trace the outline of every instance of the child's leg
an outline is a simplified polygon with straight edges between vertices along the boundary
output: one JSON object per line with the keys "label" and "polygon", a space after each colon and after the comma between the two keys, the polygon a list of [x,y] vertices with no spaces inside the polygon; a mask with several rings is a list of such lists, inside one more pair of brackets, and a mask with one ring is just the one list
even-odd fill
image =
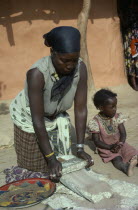
{"label": "child's leg", "polygon": [[121,155],[123,158],[124,162],[130,162],[130,161],[133,157],[134,156],[138,156],[138,150],[132,146],[130,145],[126,142],[125,142],[120,151]]}
{"label": "child's leg", "polygon": [[133,175],[133,171],[134,167],[138,164],[138,156],[136,155],[134,155],[129,162],[130,162],[128,170],[128,176],[132,176]]}
{"label": "child's leg", "polygon": [[117,167],[117,169],[122,171],[123,173],[127,174],[128,173],[129,163],[124,163],[121,156],[119,156],[115,157],[112,161],[112,165],[113,164],[116,169]]}
{"label": "child's leg", "polygon": [[123,158],[124,162],[128,162],[129,164],[129,166],[127,174],[128,176],[132,176],[133,174],[134,168],[134,166],[135,168],[138,163],[138,150],[136,149],[132,146],[125,142],[122,148],[121,149],[121,155]]}

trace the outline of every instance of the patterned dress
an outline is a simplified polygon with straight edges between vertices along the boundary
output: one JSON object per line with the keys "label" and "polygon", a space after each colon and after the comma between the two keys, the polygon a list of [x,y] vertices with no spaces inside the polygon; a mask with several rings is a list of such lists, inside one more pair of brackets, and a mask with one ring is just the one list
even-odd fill
{"label": "patterned dress", "polygon": [[[104,142],[106,144],[110,145],[119,142],[120,138],[120,133],[118,127],[118,125],[123,123],[127,120],[126,119],[121,113],[116,113],[116,114],[111,120],[109,119],[104,119],[98,114],[91,120],[89,121],[88,126],[90,133],[99,133],[100,141]],[[127,143],[125,142],[121,148],[118,153],[113,153],[109,150],[105,149],[97,148],[99,154],[104,162],[106,163],[118,156],[121,156],[123,160],[123,162],[129,162],[129,161],[134,155],[138,155],[138,151]]]}

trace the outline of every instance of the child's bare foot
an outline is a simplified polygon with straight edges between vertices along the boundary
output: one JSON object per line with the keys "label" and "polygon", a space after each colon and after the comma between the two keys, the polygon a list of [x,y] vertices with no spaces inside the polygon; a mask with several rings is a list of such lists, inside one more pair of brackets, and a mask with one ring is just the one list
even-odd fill
{"label": "child's bare foot", "polygon": [[130,165],[129,165],[127,174],[129,177],[133,175],[133,171],[134,167],[138,164],[138,158],[136,154],[135,157],[134,155],[130,161]]}

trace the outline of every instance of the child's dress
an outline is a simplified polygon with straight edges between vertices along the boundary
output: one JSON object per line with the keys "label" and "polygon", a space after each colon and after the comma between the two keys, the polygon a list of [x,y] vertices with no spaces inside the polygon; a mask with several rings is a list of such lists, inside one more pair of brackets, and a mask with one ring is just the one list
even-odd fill
{"label": "child's dress", "polygon": [[[120,139],[120,135],[118,127],[118,125],[124,123],[126,120],[122,114],[120,113],[116,113],[116,115],[111,119],[104,119],[98,114],[91,120],[89,122],[88,127],[90,132],[93,133],[99,133],[100,138],[100,142],[101,141],[109,145],[117,143]],[[123,162],[128,162],[134,155],[138,155],[138,150],[131,146],[127,143],[125,142],[121,148],[118,153],[113,153],[109,150],[105,149],[97,148],[99,154],[104,162],[106,163],[118,156],[121,156],[123,160]]]}

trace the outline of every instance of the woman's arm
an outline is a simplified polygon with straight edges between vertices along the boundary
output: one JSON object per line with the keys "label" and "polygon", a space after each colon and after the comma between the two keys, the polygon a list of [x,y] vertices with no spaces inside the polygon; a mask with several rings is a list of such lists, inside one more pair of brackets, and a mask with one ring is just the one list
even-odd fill
{"label": "woman's arm", "polygon": [[118,125],[118,127],[120,134],[120,140],[119,141],[123,143],[125,142],[126,138],[126,131],[125,127],[123,123],[122,123]]}
{"label": "woman's arm", "polygon": [[51,153],[52,151],[47,132],[45,128],[44,117],[44,107],[43,94],[44,80],[43,75],[39,70],[35,69],[31,70],[30,69],[27,73],[28,90],[28,94],[29,100],[31,113],[32,119],[33,124],[35,132],[37,136],[40,146],[41,149],[44,155],[47,155]]}
{"label": "woman's arm", "polygon": [[[31,113],[32,119],[33,124],[34,128],[40,147],[41,150],[44,155],[47,155],[53,152],[50,144],[48,134],[45,127],[44,116],[44,105],[43,96],[44,80],[43,74],[37,69],[32,69],[34,70],[29,70],[27,73],[28,93],[29,100]],[[59,176],[59,171],[63,170],[62,169],[61,164],[57,164],[60,163],[57,161],[55,156],[54,155],[49,158],[47,158],[49,168],[50,168],[52,174],[57,174],[55,175]]]}
{"label": "woman's arm", "polygon": [[77,139],[77,143],[80,144],[84,144],[84,140],[86,127],[87,115],[87,72],[85,64],[82,62],[81,61],[80,68],[80,79],[78,84],[77,89],[75,96],[74,103],[75,123]]}
{"label": "woman's arm", "polygon": [[[78,83],[77,90],[75,95],[74,104],[75,124],[76,130],[77,140],[77,144],[84,144],[85,133],[86,129],[87,113],[87,70],[85,64],[82,62],[81,61],[80,68],[80,79]],[[85,167],[89,167],[93,165],[94,163],[91,157],[91,156],[84,152],[83,148],[81,151],[77,152],[78,157],[82,158],[88,161],[88,165]]]}

